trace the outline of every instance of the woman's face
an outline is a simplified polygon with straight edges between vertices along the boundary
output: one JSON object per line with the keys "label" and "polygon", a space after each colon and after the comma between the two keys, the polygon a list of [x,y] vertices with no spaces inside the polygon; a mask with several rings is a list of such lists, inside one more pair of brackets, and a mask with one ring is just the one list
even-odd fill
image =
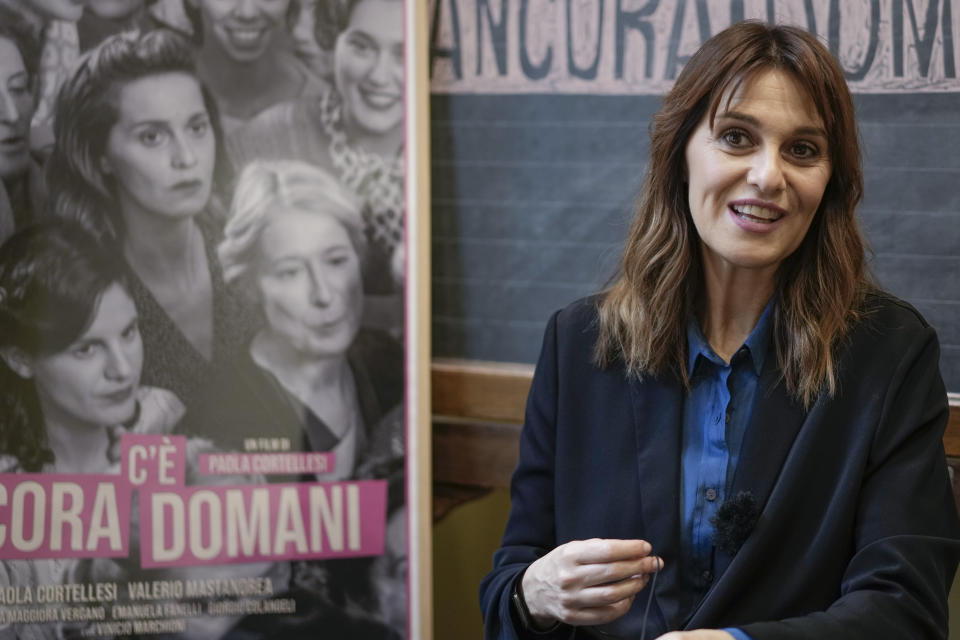
{"label": "woman's face", "polygon": [[101,169],[114,179],[115,193],[125,214],[132,207],[151,214],[178,218],[194,216],[205,207],[210,196],[215,159],[215,135],[199,84],[194,76],[181,72],[170,72],[139,78],[120,87],[116,97],[118,120],[109,132]]}
{"label": "woman's face", "polygon": [[337,38],[334,54],[335,83],[343,102],[343,113],[348,125],[358,128],[367,133],[382,134],[391,131],[400,125],[403,114],[403,71],[402,2],[395,0],[360,0],[353,10],[347,27]]}
{"label": "woman's face", "polygon": [[18,48],[11,40],[0,37],[0,178],[5,179],[22,174],[29,166],[30,154],[30,143],[29,139],[30,123],[34,108],[34,97],[31,87],[31,81]]}
{"label": "woman's face", "polygon": [[87,0],[27,0],[27,5],[35,11],[40,16],[46,20],[62,20],[70,22],[77,22],[81,17]]}
{"label": "woman's face", "polygon": [[136,407],[136,396],[143,360],[143,350],[137,322],[137,311],[131,298],[121,285],[115,283],[103,292],[94,310],[92,322],[87,330],[64,350],[51,355],[26,357],[30,373],[35,385],[45,418],[83,424],[94,427],[120,424],[133,417]]}
{"label": "woman's face", "polygon": [[205,46],[209,43],[214,43],[233,60],[237,62],[249,62],[260,58],[283,33],[286,26],[286,17],[290,0],[199,0],[199,7],[202,14],[203,33]]}
{"label": "woman's face", "polygon": [[762,71],[742,84],[730,101],[722,99],[712,129],[708,117],[704,117],[686,145],[685,153],[690,211],[701,242],[707,269],[745,268],[773,270],[800,245],[815,215],[832,172],[827,133],[813,102],[789,73],[775,70]]}
{"label": "woman's face", "polygon": [[320,212],[308,212],[289,209],[273,213],[260,238],[258,262],[255,269],[257,290],[266,318],[268,331],[287,342],[294,351],[312,357],[326,357],[342,355],[352,342],[359,328],[362,311],[362,285],[359,259],[346,231],[337,220]]}

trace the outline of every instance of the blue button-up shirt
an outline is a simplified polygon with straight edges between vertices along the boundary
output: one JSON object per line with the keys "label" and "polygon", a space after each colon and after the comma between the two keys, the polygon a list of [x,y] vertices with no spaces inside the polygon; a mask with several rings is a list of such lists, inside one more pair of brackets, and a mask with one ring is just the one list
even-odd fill
{"label": "blue button-up shirt", "polygon": [[[681,543],[684,554],[680,561],[683,609],[691,610],[707,591],[713,579],[713,550],[714,528],[710,521],[727,496],[738,461],[743,438],[750,419],[762,369],[770,341],[773,305],[771,300],[746,341],[727,363],[715,353],[703,335],[696,320],[691,319],[687,332],[691,388],[684,401],[681,510],[683,526]],[[727,629],[739,639],[748,637],[740,630]]]}

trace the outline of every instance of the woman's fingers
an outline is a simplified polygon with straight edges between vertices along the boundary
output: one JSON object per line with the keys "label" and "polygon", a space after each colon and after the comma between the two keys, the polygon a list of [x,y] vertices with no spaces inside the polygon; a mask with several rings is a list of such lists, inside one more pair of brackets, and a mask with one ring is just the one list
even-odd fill
{"label": "woman's fingers", "polygon": [[601,585],[620,581],[634,576],[651,574],[662,568],[662,559],[655,556],[649,556],[644,558],[626,561],[620,561],[603,564],[580,565],[578,575],[580,582],[583,586]]}
{"label": "woman's fingers", "polygon": [[610,540],[593,539],[567,543],[558,547],[529,566],[524,575],[522,587],[528,608],[538,623],[558,620],[571,624],[597,624],[614,620],[628,611],[634,598],[646,585],[650,574],[662,567],[662,559],[650,555],[651,548],[648,542],[640,540]]}
{"label": "woman's fingers", "polygon": [[593,539],[572,542],[557,547],[579,564],[607,563],[625,560],[634,560],[649,555],[652,549],[651,545],[643,540]]}

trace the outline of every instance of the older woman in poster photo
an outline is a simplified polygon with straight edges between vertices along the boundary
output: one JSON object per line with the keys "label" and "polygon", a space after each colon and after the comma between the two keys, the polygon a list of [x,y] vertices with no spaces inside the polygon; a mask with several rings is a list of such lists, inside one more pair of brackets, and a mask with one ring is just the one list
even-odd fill
{"label": "older woman in poster photo", "polygon": [[228,447],[241,448],[244,438],[262,436],[287,437],[295,450],[334,452],[336,467],[321,479],[354,478],[359,467],[375,456],[402,468],[403,444],[402,397],[403,373],[401,345],[383,332],[361,328],[364,301],[360,266],[367,247],[357,200],[331,175],[306,163],[277,161],[251,163],[240,175],[219,255],[226,281],[258,306],[265,322],[219,383],[219,392],[210,392],[204,407],[189,421],[197,431]]}
{"label": "older woman in poster photo", "polygon": [[402,283],[403,193],[403,3],[399,0],[333,0],[318,2],[316,9],[316,37],[319,45],[333,57],[333,87],[321,97],[280,104],[257,117],[229,141],[228,149],[233,165],[238,168],[255,159],[295,159],[311,162],[332,173],[360,197],[364,205],[365,231],[371,244],[364,267],[367,293],[385,295],[369,299],[367,323],[399,332],[402,325],[402,305],[396,293]]}
{"label": "older woman in poster photo", "polygon": [[39,45],[27,23],[16,13],[0,4],[0,181],[0,243],[15,230],[34,221],[43,208],[45,195],[42,172],[31,154],[30,139],[30,123],[36,102],[37,76],[40,52]]}
{"label": "older woman in poster photo", "polygon": [[220,219],[214,197],[219,134],[215,106],[196,76],[189,43],[169,30],[155,30],[142,35],[115,35],[90,52],[61,92],[57,112],[55,152],[49,161],[47,175],[57,215],[77,220],[116,244],[132,271],[131,290],[141,315],[141,330],[147,351],[143,380],[171,390],[189,406],[212,375],[217,362],[229,357],[249,339],[247,311],[226,290],[214,253],[220,234]]}
{"label": "older woman in poster photo", "polygon": [[294,53],[290,27],[298,10],[297,0],[183,0],[199,46],[198,65],[199,76],[215,97],[226,133],[230,133],[257,115],[275,104],[301,99],[315,99],[326,89],[327,83],[319,79]]}
{"label": "older woman in poster photo", "polygon": [[865,255],[854,212],[863,187],[852,99],[837,61],[814,36],[798,28],[745,21],[709,39],[689,60],[653,121],[649,168],[617,276],[609,289],[556,313],[549,321],[529,398],[506,533],[480,591],[487,638],[649,638],[704,640],[946,638],[948,593],[960,555],[960,529],[941,442],[948,413],[935,332],[913,308],[876,288],[865,271]]}
{"label": "older woman in poster photo", "polygon": [[[169,433],[183,414],[183,405],[169,391],[139,385],[144,350],[138,329],[137,312],[125,279],[126,269],[117,257],[101,252],[81,228],[67,225],[36,225],[12,236],[0,250],[0,472],[93,473],[120,473],[118,440],[120,432]],[[8,560],[0,564],[0,586],[64,583],[76,563],[69,560]],[[10,629],[19,638],[57,638],[56,625],[28,625]]]}

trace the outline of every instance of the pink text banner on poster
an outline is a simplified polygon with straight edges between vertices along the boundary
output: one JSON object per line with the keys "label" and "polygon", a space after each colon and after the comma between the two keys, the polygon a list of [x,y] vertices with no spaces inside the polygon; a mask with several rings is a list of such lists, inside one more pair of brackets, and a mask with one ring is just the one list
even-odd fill
{"label": "pink text banner on poster", "polygon": [[128,555],[129,531],[131,508],[131,487],[116,474],[69,474],[15,473],[0,475],[0,559],[122,557]]}
{"label": "pink text banner on poster", "polygon": [[186,463],[186,437],[181,435],[166,435],[124,434],[121,438],[122,464],[122,476],[137,488],[181,486],[185,483]]}
{"label": "pink text banner on poster", "polygon": [[242,474],[261,474],[265,475],[282,474],[310,474],[329,473],[335,469],[335,454],[331,452],[248,453],[231,453],[198,454],[197,459],[198,472],[203,475]]}
{"label": "pink text banner on poster", "polygon": [[141,563],[144,568],[326,558],[382,555],[384,549],[387,482],[383,479],[351,482],[254,485],[191,486],[158,490],[146,488],[140,490]]}

